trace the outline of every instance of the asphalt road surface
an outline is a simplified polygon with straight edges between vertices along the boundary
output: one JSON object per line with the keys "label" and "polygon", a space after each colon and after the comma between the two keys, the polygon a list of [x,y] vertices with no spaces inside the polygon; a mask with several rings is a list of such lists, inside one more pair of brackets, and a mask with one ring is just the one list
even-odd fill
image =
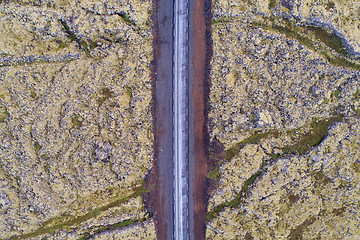
{"label": "asphalt road surface", "polygon": [[191,86],[189,80],[189,0],[157,0],[156,5],[156,20],[155,25],[157,37],[155,42],[156,46],[155,55],[156,67],[155,72],[156,76],[155,91],[155,112],[156,116],[155,127],[155,156],[157,160],[158,186],[157,195],[158,223],[157,227],[159,239],[192,239],[190,229],[193,229],[190,219],[192,214],[189,210],[189,206],[192,200],[191,196],[189,197],[189,176],[189,142],[193,141],[189,130],[192,126],[189,122],[189,86]]}
{"label": "asphalt road surface", "polygon": [[179,240],[189,239],[189,168],[189,132],[188,128],[189,124],[188,112],[189,100],[189,96],[188,85],[189,75],[188,71],[189,67],[189,58],[188,54],[189,44],[189,21],[188,0],[176,0],[174,1],[173,50],[173,154],[174,194],[174,239]]}

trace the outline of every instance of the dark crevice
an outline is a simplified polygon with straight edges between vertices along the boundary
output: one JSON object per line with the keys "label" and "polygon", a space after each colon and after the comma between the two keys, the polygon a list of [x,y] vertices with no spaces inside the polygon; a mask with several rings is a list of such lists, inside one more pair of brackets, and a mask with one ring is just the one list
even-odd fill
{"label": "dark crevice", "polygon": [[123,11],[117,12],[117,11],[110,13],[101,13],[88,9],[84,7],[82,7],[83,10],[91,14],[102,16],[112,16],[117,15],[121,17],[124,21],[130,25],[135,26],[137,26],[135,22],[135,21],[132,20],[129,15],[128,15]]}
{"label": "dark crevice", "polygon": [[84,50],[87,55],[90,56],[90,51],[98,45],[95,42],[91,41],[90,40],[89,44],[84,40],[77,36],[75,34],[69,27],[65,21],[61,19],[59,19],[59,21],[64,28],[65,32],[69,35],[69,39],[78,43],[79,47]]}
{"label": "dark crevice", "polygon": [[[260,27],[265,30],[276,31],[283,34],[289,38],[292,38],[297,40],[303,45],[311,50],[316,52],[326,60],[329,64],[341,67],[351,68],[355,70],[360,70],[360,64],[355,61],[360,59],[360,53],[355,51],[351,45],[339,31],[331,25],[318,22],[299,23],[297,19],[287,15],[280,17],[268,17],[262,16],[265,21],[269,23],[259,22],[252,22],[249,27]],[[226,23],[239,17],[228,17],[224,16],[212,20],[213,24],[218,23]],[[323,46],[316,48],[314,44],[315,43],[314,38],[335,52],[334,54]]]}
{"label": "dark crevice", "polygon": [[144,216],[146,217],[135,219],[129,219],[116,223],[109,225],[105,225],[95,226],[89,229],[88,230],[88,231],[82,234],[82,236],[77,240],[87,240],[109,231],[118,230],[125,227],[136,224],[141,223],[147,220],[153,216],[149,213],[148,213]]}
{"label": "dark crevice", "polygon": [[[311,216],[306,219],[299,225],[293,229],[291,229],[290,234],[289,234],[287,239],[290,240],[300,240],[304,239],[303,236],[303,232],[306,228],[312,224],[318,219],[318,215],[315,215]],[[321,212],[318,214],[321,215]]]}
{"label": "dark crevice", "polygon": [[[54,233],[60,230],[69,229],[74,229],[74,226],[78,226],[79,224],[84,222],[89,219],[94,218],[98,216],[103,212],[111,208],[118,206],[127,202],[131,199],[142,195],[146,190],[144,187],[144,183],[143,185],[133,188],[134,191],[135,192],[126,197],[120,198],[106,205],[96,208],[85,214],[80,216],[74,216],[67,214],[65,214],[59,217],[54,218],[44,222],[41,227],[34,231],[29,233],[17,236],[13,236],[9,239],[24,239],[36,237],[48,233]],[[123,222],[118,225],[124,224],[129,222]],[[106,227],[104,225],[104,230]],[[148,216],[151,217],[151,215]]]}
{"label": "dark crevice", "polygon": [[66,63],[80,58],[80,54],[74,54],[76,55],[70,54],[66,54],[68,55],[57,55],[53,56],[45,55],[46,56],[35,55],[19,57],[13,57],[0,59],[0,68],[3,67],[25,65],[31,65],[45,63]]}

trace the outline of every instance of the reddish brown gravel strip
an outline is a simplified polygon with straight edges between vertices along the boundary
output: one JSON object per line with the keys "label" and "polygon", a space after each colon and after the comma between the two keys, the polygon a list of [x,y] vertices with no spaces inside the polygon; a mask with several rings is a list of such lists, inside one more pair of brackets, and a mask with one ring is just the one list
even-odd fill
{"label": "reddish brown gravel strip", "polygon": [[212,49],[211,48],[211,1],[205,0],[194,0],[192,35],[193,37],[193,56],[192,60],[193,68],[193,74],[194,83],[192,95],[193,99],[194,119],[194,167],[195,165],[193,182],[194,194],[194,239],[198,240],[205,239],[205,232],[206,228],[205,221],[207,205],[206,186],[206,179],[208,168],[207,160],[208,158],[208,153],[209,139],[207,127],[207,114],[208,102],[210,62]]}

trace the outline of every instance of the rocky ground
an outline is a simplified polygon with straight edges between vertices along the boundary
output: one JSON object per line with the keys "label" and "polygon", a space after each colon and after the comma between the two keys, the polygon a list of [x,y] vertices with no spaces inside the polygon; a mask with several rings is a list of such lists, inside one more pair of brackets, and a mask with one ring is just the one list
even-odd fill
{"label": "rocky ground", "polygon": [[[146,191],[143,180],[151,166],[153,137],[150,108],[151,94],[150,71],[151,50],[150,1],[115,1],[9,0],[0,2],[0,239],[155,239],[154,220],[144,207],[142,194]],[[210,158],[215,159],[208,174],[214,188],[209,197],[207,220],[207,239],[358,239],[360,235],[359,203],[360,161],[360,26],[359,1],[323,0],[271,0],[267,1],[253,0],[213,0],[212,36],[213,40],[209,119],[210,135],[214,148]]]}
{"label": "rocky ground", "polygon": [[70,1],[54,0],[39,1],[35,0],[9,1],[0,1],[0,179],[0,239],[95,239],[155,239],[154,221],[144,207],[141,195],[145,191],[143,179],[152,165],[152,145],[153,139],[150,106],[151,97],[150,62],[152,55],[151,43],[152,39],[150,21],[151,1],[106,1],[98,0],[88,1],[74,0]]}
{"label": "rocky ground", "polygon": [[276,0],[264,1],[230,1],[214,0],[212,27],[213,43],[209,119],[210,139],[221,146],[209,158],[218,158],[207,175],[217,187],[210,193],[207,217],[207,239],[356,239],[360,238],[359,200],[360,184],[360,81],[359,1],[309,1]]}

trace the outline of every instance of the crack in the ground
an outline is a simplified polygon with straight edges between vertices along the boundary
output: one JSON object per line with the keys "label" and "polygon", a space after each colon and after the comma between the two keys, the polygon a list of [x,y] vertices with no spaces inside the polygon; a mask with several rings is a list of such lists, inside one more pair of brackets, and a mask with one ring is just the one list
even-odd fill
{"label": "crack in the ground", "polygon": [[24,57],[16,57],[0,58],[0,67],[7,67],[11,66],[28,65],[34,64],[49,63],[64,63],[79,59],[80,59],[81,55],[82,54],[69,54],[71,53],[64,55],[48,55],[44,56],[36,55],[32,55]]}

